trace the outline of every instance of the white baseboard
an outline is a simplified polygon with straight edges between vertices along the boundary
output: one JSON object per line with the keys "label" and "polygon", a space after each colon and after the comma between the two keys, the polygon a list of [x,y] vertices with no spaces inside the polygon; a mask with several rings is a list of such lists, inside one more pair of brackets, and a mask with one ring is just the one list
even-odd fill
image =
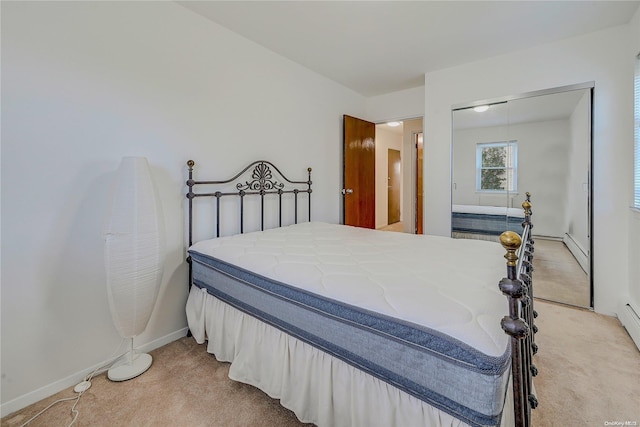
{"label": "white baseboard", "polygon": [[[86,376],[98,369],[108,364],[111,360],[106,360],[100,363],[47,385],[2,404],[0,407],[0,417],[4,417],[25,407],[75,385],[82,381]],[[142,352],[149,352],[183,337],[187,334],[188,327],[179,330],[135,348]]]}
{"label": "white baseboard", "polygon": [[618,316],[619,320],[628,332],[634,342],[640,351],[640,317],[639,312],[635,311],[633,307],[629,304],[626,304],[622,309]]}
{"label": "white baseboard", "polygon": [[585,250],[575,241],[571,235],[565,234],[563,241],[564,243],[577,261],[583,270],[588,274],[589,270],[589,262],[587,254]]}

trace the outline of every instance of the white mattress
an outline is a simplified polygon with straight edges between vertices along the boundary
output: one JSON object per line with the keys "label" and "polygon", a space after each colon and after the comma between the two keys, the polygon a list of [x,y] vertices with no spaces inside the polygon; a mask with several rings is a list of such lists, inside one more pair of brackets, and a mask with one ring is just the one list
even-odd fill
{"label": "white mattress", "polygon": [[461,205],[453,204],[452,207],[452,212],[459,213],[485,214],[488,215],[507,215],[511,217],[524,218],[524,210],[521,208],[511,208],[496,206],[489,206],[467,205]]}
{"label": "white mattress", "polygon": [[473,240],[462,240],[433,236],[422,236],[385,232],[331,224],[313,222],[259,232],[237,235],[199,242],[192,249],[273,279],[292,284],[311,292],[434,329],[466,343],[488,355],[497,357],[504,354],[508,338],[500,326],[500,320],[507,312],[507,301],[498,288],[498,282],[502,276],[496,276],[496,272],[506,271],[503,248],[498,243]]}

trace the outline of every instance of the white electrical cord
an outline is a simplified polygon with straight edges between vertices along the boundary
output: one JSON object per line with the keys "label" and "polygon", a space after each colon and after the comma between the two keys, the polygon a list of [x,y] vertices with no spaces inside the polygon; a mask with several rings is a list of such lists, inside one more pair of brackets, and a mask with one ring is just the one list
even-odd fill
{"label": "white electrical cord", "polygon": [[60,399],[52,403],[30,419],[26,422],[19,427],[23,427],[25,426],[41,415],[49,409],[56,404],[61,402],[73,400],[77,400],[80,396],[76,397],[72,397],[68,398]]}
{"label": "white electrical cord", "polygon": [[119,350],[123,343],[127,341],[127,339],[123,339],[115,350],[107,360],[111,360],[108,363],[97,368],[84,378],[84,380],[77,385],[73,390],[78,393],[76,397],[62,398],[52,403],[21,425],[20,427],[24,427],[58,403],[75,400],[75,402],[71,409],[71,414],[73,414],[73,418],[68,427],[70,427],[76,422],[79,412],[76,408],[83,393],[91,387],[91,379],[96,375],[106,371],[119,359],[127,354],[128,351],[119,355],[114,357]]}

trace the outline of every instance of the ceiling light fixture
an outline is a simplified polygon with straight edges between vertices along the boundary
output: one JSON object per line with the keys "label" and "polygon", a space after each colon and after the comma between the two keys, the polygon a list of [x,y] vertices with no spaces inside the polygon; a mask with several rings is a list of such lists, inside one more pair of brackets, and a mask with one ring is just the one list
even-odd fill
{"label": "ceiling light fixture", "polygon": [[402,123],[397,121],[393,121],[391,122],[387,122],[387,125],[391,127],[396,127],[400,125]]}
{"label": "ceiling light fixture", "polygon": [[483,105],[479,106],[473,107],[473,110],[477,112],[484,112],[488,110],[489,108],[489,106],[487,105]]}

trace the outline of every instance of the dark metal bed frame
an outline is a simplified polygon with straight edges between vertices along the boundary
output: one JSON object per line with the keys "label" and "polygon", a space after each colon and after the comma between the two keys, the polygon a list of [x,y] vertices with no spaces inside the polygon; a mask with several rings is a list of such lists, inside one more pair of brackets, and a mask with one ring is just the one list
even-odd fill
{"label": "dark metal bed frame", "polygon": [[[532,278],[533,266],[534,242],[531,236],[531,207],[530,194],[526,192],[526,199],[522,206],[525,212],[522,235],[509,230],[500,235],[500,242],[507,252],[504,256],[507,260],[507,276],[500,281],[499,288],[507,298],[509,307],[509,314],[503,318],[501,324],[502,328],[511,338],[511,364],[513,384],[515,427],[531,427],[531,412],[538,404],[534,391],[533,378],[538,372],[532,360],[538,349],[534,338],[537,331],[534,320],[538,313],[533,309],[533,282]],[[197,181],[193,179],[194,160],[187,161],[188,168],[187,193],[188,202],[189,246],[193,245],[193,199],[197,197],[216,197],[216,237],[220,237],[220,198],[228,196],[240,197],[240,233],[244,233],[244,196],[261,196],[260,213],[261,230],[264,230],[264,201],[267,194],[276,194],[278,198],[278,208],[279,216],[278,227],[282,227],[282,195],[287,194],[294,194],[294,223],[298,224],[298,193],[308,193],[308,221],[311,221],[311,168],[307,168],[308,176],[307,181],[292,181],[285,177],[275,165],[268,161],[260,160],[250,164],[232,178],[219,181]],[[233,183],[237,191],[221,192],[196,193],[194,187],[198,185],[221,185]],[[192,282],[192,269],[191,258],[187,257],[189,268],[189,288]],[[250,178],[236,182],[241,176],[250,174]]]}
{"label": "dark metal bed frame", "polygon": [[507,231],[501,234],[500,239],[501,244],[507,251],[505,257],[507,261],[507,277],[502,279],[499,284],[499,288],[508,299],[509,307],[509,315],[504,317],[501,322],[502,329],[511,336],[512,358],[512,369],[515,423],[516,427],[531,427],[531,410],[536,408],[538,404],[533,385],[533,378],[539,372],[533,362],[533,356],[538,352],[538,347],[535,341],[535,334],[538,330],[533,321],[538,315],[533,306],[533,269],[534,241],[531,234],[532,225],[531,220],[532,212],[531,208],[530,193],[526,192],[526,199],[522,204],[525,214],[522,237],[511,231]]}
{"label": "dark metal bed frame", "polygon": [[[265,195],[272,194],[277,194],[279,199],[279,227],[282,227],[282,195],[287,194],[294,194],[294,223],[298,223],[298,193],[308,193],[308,220],[311,221],[311,175],[312,169],[307,167],[308,181],[292,181],[285,177],[275,165],[268,161],[259,160],[250,164],[232,178],[219,181],[197,181],[193,179],[193,169],[195,162],[190,159],[187,163],[189,176],[186,184],[190,188],[186,196],[189,200],[189,247],[193,244],[192,240],[193,224],[193,199],[197,197],[216,197],[216,237],[220,237],[220,198],[227,196],[235,196],[240,197],[240,233],[244,233],[244,197],[259,195],[261,199],[261,230],[264,230],[264,205]],[[194,185],[221,185],[231,183],[244,175],[252,168],[250,180],[235,183],[236,192],[194,193]],[[299,188],[299,185],[306,185],[306,188]],[[279,175],[274,175],[272,169]]]}

